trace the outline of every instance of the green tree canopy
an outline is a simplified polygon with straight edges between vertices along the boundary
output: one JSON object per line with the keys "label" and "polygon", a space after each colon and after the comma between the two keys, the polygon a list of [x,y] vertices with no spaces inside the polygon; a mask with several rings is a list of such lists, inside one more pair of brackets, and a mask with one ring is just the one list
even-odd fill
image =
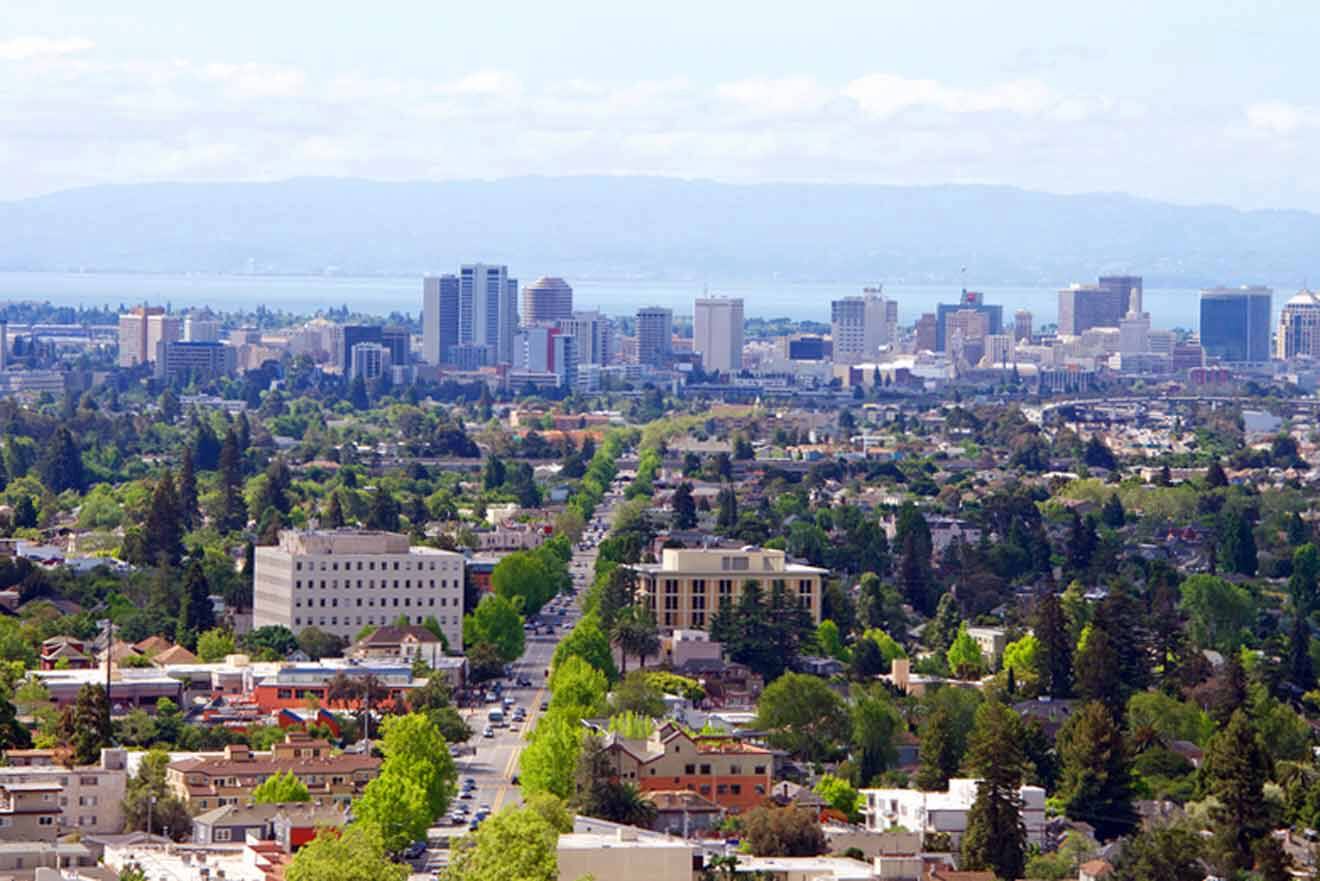
{"label": "green tree canopy", "polygon": [[391,861],[386,854],[384,840],[378,827],[369,823],[353,823],[340,832],[336,830],[324,830],[311,842],[304,846],[295,854],[286,871],[287,881],[405,881],[409,872],[408,866]]}
{"label": "green tree canopy", "polygon": [[807,760],[818,761],[828,759],[849,739],[850,721],[846,704],[822,679],[806,674],[786,673],[765,688],[758,701],[756,727],[767,732],[769,741],[775,746]]}
{"label": "green tree canopy", "polygon": [[476,608],[464,618],[464,641],[466,645],[488,644],[494,648],[502,661],[509,664],[522,656],[525,648],[524,618],[519,612],[516,602],[495,594],[484,595]]}
{"label": "green tree canopy", "polygon": [[307,786],[290,771],[275,773],[252,790],[251,797],[257,804],[268,804],[310,801],[310,794]]}

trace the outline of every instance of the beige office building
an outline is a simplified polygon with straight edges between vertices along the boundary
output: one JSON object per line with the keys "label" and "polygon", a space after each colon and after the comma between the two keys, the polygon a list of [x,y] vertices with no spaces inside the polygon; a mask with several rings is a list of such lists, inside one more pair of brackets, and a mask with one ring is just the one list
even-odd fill
{"label": "beige office building", "polygon": [[281,625],[297,633],[310,625],[350,640],[366,625],[392,625],[402,616],[411,624],[421,624],[432,615],[439,623],[452,651],[462,651],[464,557],[457,553],[425,547],[411,547],[407,535],[376,531],[344,529],[340,530],[282,531],[278,546],[256,548],[254,590],[254,627]]}
{"label": "beige office building", "polygon": [[[9,750],[5,754],[6,766],[0,768],[0,788],[52,786],[58,793],[54,802],[58,809],[55,825],[59,835],[77,830],[84,834],[119,833],[123,825],[123,803],[127,779],[127,754],[123,749],[103,749],[100,762],[94,765],[69,767],[57,763],[57,751],[48,749]],[[5,827],[0,823],[0,839],[4,838]]]}
{"label": "beige office building", "polygon": [[742,298],[700,298],[695,300],[693,350],[702,356],[703,368],[708,372],[731,373],[741,370],[744,341],[744,304]]}
{"label": "beige office building", "polygon": [[561,278],[543,276],[523,288],[521,322],[524,326],[545,323],[551,323],[572,318],[573,312],[573,292],[571,286]]}
{"label": "beige office building", "polygon": [[789,595],[810,612],[813,622],[821,621],[821,599],[828,570],[790,562],[783,551],[763,548],[727,549],[670,549],[663,549],[659,564],[637,564],[631,567],[638,577],[638,590],[654,613],[661,629],[668,632],[677,629],[706,629],[712,616],[726,600],[736,607],[745,585],[756,581],[767,603],[775,582],[782,582]]}

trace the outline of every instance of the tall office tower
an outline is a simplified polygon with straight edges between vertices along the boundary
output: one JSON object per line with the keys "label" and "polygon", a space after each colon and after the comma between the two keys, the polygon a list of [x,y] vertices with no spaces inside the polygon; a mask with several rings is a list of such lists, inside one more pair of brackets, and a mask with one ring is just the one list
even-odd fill
{"label": "tall office tower", "polygon": [[147,341],[146,360],[153,363],[158,359],[162,344],[182,341],[182,322],[179,317],[165,314],[154,314],[147,316]]}
{"label": "tall office tower", "polygon": [[1243,286],[1239,288],[1214,288],[1201,290],[1200,319],[1200,342],[1206,358],[1231,363],[1263,363],[1270,359],[1270,327],[1272,311],[1272,289],[1262,286]]}
{"label": "tall office tower", "polygon": [[661,367],[670,366],[673,347],[672,335],[673,331],[672,310],[661,307],[645,307],[636,313],[637,360],[639,364]]}
{"label": "tall office tower", "polygon": [[344,325],[337,328],[336,334],[337,340],[335,348],[335,365],[347,374],[351,367],[352,352],[354,347],[361,343],[371,343],[382,344],[382,327],[375,325]]}
{"label": "tall office tower", "polygon": [[164,308],[140,306],[125,314],[121,314],[118,321],[119,339],[118,363],[120,367],[130,367],[151,362],[154,349],[148,349],[148,322],[150,317],[164,314]]}
{"label": "tall office tower", "polygon": [[1282,310],[1276,341],[1276,357],[1285,360],[1301,357],[1320,358],[1320,295],[1308,289],[1303,289],[1287,302]]}
{"label": "tall office tower", "polygon": [[896,302],[886,300],[877,288],[866,288],[862,296],[851,296],[831,301],[831,333],[835,363],[857,363],[873,361],[878,357],[880,347],[893,341],[895,333],[891,321],[891,313],[896,323]]}
{"label": "tall office tower", "polygon": [[703,369],[709,372],[732,373],[741,370],[744,338],[744,303],[741,298],[703,297],[695,300],[693,350],[702,357]]}
{"label": "tall office tower", "polygon": [[522,289],[522,307],[521,322],[525,325],[556,322],[562,319],[572,318],[573,310],[573,290],[562,278],[543,276]]}
{"label": "tall office tower", "polygon": [[1110,286],[1074,284],[1058,291],[1058,331],[1059,335],[1079,336],[1086,330],[1096,327],[1118,327],[1126,312],[1123,304],[1124,298],[1116,288]]}
{"label": "tall office tower", "polygon": [[206,318],[198,316],[189,315],[184,318],[183,333],[183,342],[218,342],[220,338],[220,323],[217,319]]}
{"label": "tall office tower", "polygon": [[573,312],[571,318],[561,319],[557,322],[558,327],[577,341],[577,356],[579,363],[586,364],[605,365],[610,363],[614,346],[612,321],[598,311]]}
{"label": "tall office tower", "polygon": [[1125,316],[1132,310],[1131,299],[1134,291],[1138,297],[1142,296],[1144,288],[1143,276],[1133,275],[1110,275],[1098,277],[1098,286],[1115,291],[1119,299],[1118,309],[1120,317]]}
{"label": "tall office tower", "polygon": [[1017,360],[1014,336],[1009,334],[997,334],[984,337],[984,360],[991,366],[1003,366],[1009,364],[1016,364]]}
{"label": "tall office tower", "polygon": [[422,323],[423,327],[422,360],[431,365],[449,363],[450,349],[459,343],[460,301],[460,283],[457,275],[448,274],[439,276],[428,276],[423,279],[423,296]]}
{"label": "tall office tower", "polygon": [[390,356],[390,365],[395,366],[407,365],[411,359],[411,335],[406,327],[398,326],[386,326],[381,329],[381,344],[389,350]]}
{"label": "tall office tower", "polygon": [[518,325],[517,306],[517,281],[508,277],[506,265],[469,264],[461,267],[459,277],[459,342],[486,346],[488,351],[487,364],[513,363],[513,337]]}
{"label": "tall office tower", "polygon": [[1033,335],[1033,315],[1029,310],[1022,309],[1016,311],[1014,317],[1014,337],[1015,341],[1023,341],[1030,342]]}
{"label": "tall office tower", "polygon": [[1175,334],[1169,330],[1153,330],[1148,331],[1147,340],[1148,348],[1151,353],[1171,356],[1176,341]]}
{"label": "tall office tower", "polygon": [[969,308],[955,311],[946,317],[947,351],[955,355],[962,355],[969,365],[979,363],[985,350],[985,341],[988,336],[1001,334],[991,331],[988,313]]}
{"label": "tall office tower", "polygon": [[923,313],[915,324],[914,329],[914,350],[918,352],[927,351],[937,351],[938,341],[938,323],[936,315],[932,313]]}
{"label": "tall office tower", "polygon": [[1141,354],[1149,352],[1150,316],[1142,310],[1142,289],[1134,286],[1129,295],[1129,310],[1120,323],[1120,353],[1125,355],[1130,354]]}
{"label": "tall office tower", "polygon": [[937,304],[935,351],[949,351],[948,318],[955,312],[969,310],[984,314],[988,321],[987,334],[1002,334],[1002,306],[985,304],[982,292],[963,290],[959,302],[955,304]]}

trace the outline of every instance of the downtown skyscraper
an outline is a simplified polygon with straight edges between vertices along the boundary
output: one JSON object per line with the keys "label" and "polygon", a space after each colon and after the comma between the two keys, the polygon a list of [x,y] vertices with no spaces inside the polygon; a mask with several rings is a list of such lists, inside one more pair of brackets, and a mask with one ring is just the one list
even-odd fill
{"label": "downtown skyscraper", "polygon": [[502,265],[470,264],[461,267],[459,274],[425,278],[423,285],[423,359],[434,364],[507,364],[513,361],[513,340],[518,324],[517,298],[518,290],[517,280],[508,277],[507,267]]}

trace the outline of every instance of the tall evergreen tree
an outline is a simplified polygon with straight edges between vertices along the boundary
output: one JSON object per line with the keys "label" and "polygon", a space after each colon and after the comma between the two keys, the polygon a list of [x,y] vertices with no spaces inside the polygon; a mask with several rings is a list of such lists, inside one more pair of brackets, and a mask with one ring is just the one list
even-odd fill
{"label": "tall evergreen tree", "polygon": [[1100,838],[1106,840],[1131,833],[1139,818],[1133,807],[1133,792],[1129,764],[1122,733],[1108,709],[1100,702],[1089,702],[1068,718],[1057,737],[1056,746],[1062,765],[1062,779],[1057,794],[1068,818],[1091,824]]}
{"label": "tall evergreen tree", "polygon": [[1288,653],[1288,666],[1289,678],[1298,689],[1305,692],[1316,687],[1316,676],[1310,651],[1312,635],[1309,620],[1294,609],[1292,625],[1289,636]]}
{"label": "tall evergreen tree", "polygon": [[1220,462],[1216,459],[1209,465],[1205,478],[1205,483],[1208,489],[1215,489],[1227,486],[1228,480],[1225,472]]}
{"label": "tall evergreen tree", "polygon": [[245,411],[240,411],[236,423],[236,435],[240,452],[247,453],[251,445],[251,429],[249,420]]}
{"label": "tall evergreen tree", "polygon": [[378,485],[375,490],[369,511],[366,525],[368,529],[380,530],[393,532],[398,530],[400,526],[400,514],[399,507],[391,492],[383,486]]}
{"label": "tall evergreen tree", "polygon": [[101,749],[112,745],[113,729],[111,719],[111,709],[104,685],[88,685],[80,687],[74,703],[63,710],[57,728],[57,737],[72,749],[74,763],[81,765],[91,764],[99,759]]}
{"label": "tall evergreen tree", "polygon": [[1241,709],[1233,714],[1226,727],[1213,736],[1207,745],[1202,772],[1206,790],[1218,800],[1211,813],[1214,830],[1214,852],[1221,871],[1226,876],[1251,869],[1254,860],[1253,845],[1269,833],[1270,827],[1269,806],[1263,790],[1271,772],[1269,756],[1247,714]]}
{"label": "tall evergreen tree", "polygon": [[927,646],[938,656],[943,657],[956,639],[962,622],[955,595],[950,591],[940,597],[935,614],[927,626],[924,635]]}
{"label": "tall evergreen tree", "polygon": [[1224,568],[1228,571],[1247,576],[1255,576],[1258,565],[1257,549],[1251,524],[1241,512],[1230,511],[1221,517],[1219,533],[1219,558]]}
{"label": "tall evergreen tree", "polygon": [[915,782],[919,789],[927,791],[942,791],[948,788],[948,780],[957,773],[960,757],[953,728],[954,721],[944,705],[937,705],[923,723],[920,731],[919,764]]}
{"label": "tall evergreen tree", "polygon": [[342,528],[345,524],[345,519],[338,491],[331,491],[329,501],[323,523],[324,527],[330,529],[337,529]]}
{"label": "tall evergreen tree", "polygon": [[507,471],[503,462],[498,456],[490,455],[487,459],[483,471],[483,488],[488,491],[497,489],[505,484],[507,477]]}
{"label": "tall evergreen tree", "polygon": [[190,648],[195,647],[199,635],[215,626],[214,610],[210,599],[211,590],[200,562],[194,561],[187,569],[176,631],[176,641]]}
{"label": "tall evergreen tree", "polygon": [[180,519],[185,529],[190,530],[200,525],[201,520],[192,450],[185,449],[183,453],[183,459],[180,470],[178,485],[178,507]]}
{"label": "tall evergreen tree", "polygon": [[41,462],[40,475],[42,483],[54,493],[61,493],[67,490],[84,491],[86,487],[86,478],[80,453],[77,444],[68,428],[62,426],[57,429]]}
{"label": "tall evergreen tree", "polygon": [[236,434],[232,428],[226,434],[219,456],[221,503],[220,517],[217,526],[222,532],[238,531],[246,527],[248,519],[247,507],[243,495],[242,459]]}
{"label": "tall evergreen tree", "polygon": [[1122,714],[1125,704],[1125,690],[1121,681],[1121,671],[1120,660],[1112,638],[1104,625],[1093,623],[1087,632],[1084,645],[1077,654],[1075,662],[1077,692],[1086,700],[1102,702],[1117,718]]}
{"label": "tall evergreen tree", "polygon": [[265,472],[265,480],[258,504],[258,509],[253,513],[260,518],[268,510],[274,510],[285,516],[290,512],[290,502],[287,494],[292,482],[292,477],[287,466],[282,459],[277,458],[270,463]]}
{"label": "tall evergreen tree", "polygon": [[717,498],[718,509],[716,523],[717,528],[721,530],[729,530],[734,528],[738,521],[738,503],[736,493],[732,487],[724,487],[719,492]]}
{"label": "tall evergreen tree", "polygon": [[676,529],[692,529],[697,523],[696,505],[693,498],[692,485],[685,481],[678,486],[673,495],[672,504],[674,515],[674,524]]}
{"label": "tall evergreen tree", "polygon": [[1117,493],[1110,494],[1102,509],[1102,521],[1106,526],[1116,529],[1124,525],[1126,514],[1124,507]]}
{"label": "tall evergreen tree", "polygon": [[1187,646],[1183,620],[1179,609],[1176,588],[1170,584],[1160,583],[1155,586],[1151,596],[1150,619],[1151,651],[1155,666],[1154,671],[1162,688],[1174,694],[1178,689],[1183,656]]}
{"label": "tall evergreen tree", "polygon": [[1312,543],[1306,543],[1295,549],[1292,558],[1292,570],[1288,583],[1288,590],[1295,610],[1303,616],[1308,616],[1317,608],[1317,601],[1320,597],[1318,590],[1320,583],[1320,554]]}
{"label": "tall evergreen tree", "polygon": [[1039,595],[1035,612],[1034,632],[1040,647],[1037,657],[1041,689],[1053,698],[1067,698],[1072,691],[1072,645],[1067,620],[1057,595],[1052,588],[1046,587]]}
{"label": "tall evergreen tree", "polygon": [[183,525],[179,502],[171,475],[167,470],[156,484],[144,524],[143,535],[144,564],[154,564],[162,562],[170,566],[177,566],[183,555]]}
{"label": "tall evergreen tree", "polygon": [[196,469],[207,471],[218,468],[221,446],[209,422],[194,418],[194,439],[192,447],[192,458]]}
{"label": "tall evergreen tree", "polygon": [[969,812],[962,844],[963,863],[967,869],[991,869],[998,878],[1015,879],[1023,877],[1026,854],[1026,832],[1022,817],[1023,807],[1019,790],[1025,765],[1022,723],[1011,710],[997,701],[987,700],[977,710],[976,723],[969,741],[969,763],[980,779],[976,798]]}
{"label": "tall evergreen tree", "polygon": [[1089,570],[1098,542],[1094,524],[1090,517],[1083,518],[1074,510],[1069,531],[1066,558],[1067,569],[1074,574],[1083,574]]}
{"label": "tall evergreen tree", "polygon": [[363,376],[359,375],[354,377],[350,384],[348,396],[348,400],[355,411],[362,412],[370,409],[370,400],[367,386]]}
{"label": "tall evergreen tree", "polygon": [[1245,707],[1248,697],[1246,674],[1239,654],[1235,652],[1229,656],[1223,669],[1218,676],[1218,681],[1210,703],[1209,712],[1219,728],[1226,726],[1234,714]]}

